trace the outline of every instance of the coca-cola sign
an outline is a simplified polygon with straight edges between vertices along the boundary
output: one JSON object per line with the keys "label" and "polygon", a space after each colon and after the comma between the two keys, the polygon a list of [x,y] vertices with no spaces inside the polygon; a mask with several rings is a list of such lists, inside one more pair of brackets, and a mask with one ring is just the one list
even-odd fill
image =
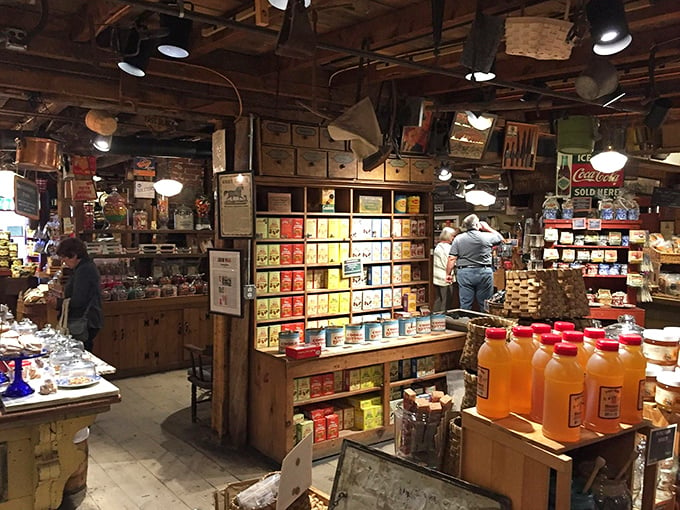
{"label": "coca-cola sign", "polygon": [[571,174],[572,188],[618,188],[622,187],[624,180],[623,169],[613,173],[605,173],[595,170],[590,163],[590,153],[583,155],[577,155],[573,157]]}

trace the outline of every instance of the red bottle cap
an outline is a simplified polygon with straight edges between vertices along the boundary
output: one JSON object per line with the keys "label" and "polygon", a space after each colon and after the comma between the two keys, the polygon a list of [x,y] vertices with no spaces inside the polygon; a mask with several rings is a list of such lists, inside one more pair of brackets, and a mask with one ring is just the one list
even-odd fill
{"label": "red bottle cap", "polygon": [[578,348],[575,344],[564,342],[560,342],[554,345],[554,353],[556,354],[568,356],[577,356]]}
{"label": "red bottle cap", "polygon": [[533,333],[533,329],[531,327],[527,326],[513,326],[512,331],[513,335],[517,337],[531,337]]}
{"label": "red bottle cap", "polygon": [[545,333],[541,335],[540,339],[540,343],[544,345],[554,345],[558,343],[562,340],[561,336],[556,334],[550,333]]}
{"label": "red bottle cap", "polygon": [[619,343],[626,345],[630,345],[635,346],[641,345],[642,339],[640,335],[636,334],[621,334],[618,339]]}
{"label": "red bottle cap", "polygon": [[568,342],[575,343],[582,343],[584,338],[584,333],[580,331],[564,331],[562,334],[564,340]]}
{"label": "red bottle cap", "polygon": [[506,340],[507,336],[507,330],[504,328],[495,328],[491,327],[486,329],[485,335],[487,339],[491,339]]}
{"label": "red bottle cap", "polygon": [[575,324],[571,322],[563,321],[558,321],[554,322],[554,329],[557,331],[562,331],[560,332],[576,330],[575,329]]}
{"label": "red bottle cap", "polygon": [[533,333],[538,334],[550,333],[551,329],[551,328],[549,324],[541,323],[534,323],[530,326],[533,332]]}
{"label": "red bottle cap", "polygon": [[615,340],[598,340],[596,343],[596,348],[603,351],[610,352],[618,352],[619,348],[619,343]]}
{"label": "red bottle cap", "polygon": [[605,338],[605,332],[603,329],[595,328],[585,328],[584,331],[584,335],[587,337],[595,339],[604,338]]}

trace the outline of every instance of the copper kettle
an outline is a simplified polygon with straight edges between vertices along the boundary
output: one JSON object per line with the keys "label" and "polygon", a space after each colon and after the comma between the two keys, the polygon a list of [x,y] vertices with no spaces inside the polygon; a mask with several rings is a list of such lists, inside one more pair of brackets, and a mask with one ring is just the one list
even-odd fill
{"label": "copper kettle", "polygon": [[56,141],[48,138],[25,137],[15,139],[17,145],[15,162],[20,168],[37,171],[46,172],[55,172],[60,170],[62,154],[60,144]]}

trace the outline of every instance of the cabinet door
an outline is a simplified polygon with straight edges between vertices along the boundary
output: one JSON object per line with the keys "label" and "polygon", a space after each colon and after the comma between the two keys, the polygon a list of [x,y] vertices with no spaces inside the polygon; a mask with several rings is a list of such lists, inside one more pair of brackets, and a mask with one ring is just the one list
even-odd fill
{"label": "cabinet door", "polygon": [[104,326],[100,331],[94,341],[94,346],[93,351],[94,355],[105,361],[117,369],[120,369],[120,317],[106,317]]}
{"label": "cabinet door", "polygon": [[[202,348],[208,345],[212,344],[212,316],[205,307],[188,308],[183,311],[184,323],[184,331],[183,344],[189,343]],[[184,359],[187,360],[189,359],[188,353],[184,353]]]}
{"label": "cabinet door", "polygon": [[147,352],[146,343],[146,339],[150,331],[149,322],[145,313],[130,313],[122,315],[118,318],[120,322],[119,329],[119,346],[121,369],[138,369],[147,365],[145,358]]}
{"label": "cabinet door", "polygon": [[150,365],[156,368],[173,368],[179,365],[182,358],[182,349],[184,324],[183,321],[183,309],[171,310],[163,311],[157,311],[147,314],[150,321],[150,334],[147,338],[147,347],[150,360]]}

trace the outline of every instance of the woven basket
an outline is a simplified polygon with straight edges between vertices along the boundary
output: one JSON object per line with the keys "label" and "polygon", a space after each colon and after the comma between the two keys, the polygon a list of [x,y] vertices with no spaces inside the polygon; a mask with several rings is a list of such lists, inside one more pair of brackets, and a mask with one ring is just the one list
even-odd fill
{"label": "woven basket", "polygon": [[566,60],[570,58],[573,45],[567,37],[573,25],[568,19],[569,7],[569,2],[567,2],[564,20],[544,17],[507,17],[505,24],[506,53],[510,55],[525,56],[540,60]]}
{"label": "woven basket", "polygon": [[[276,473],[269,473],[259,479],[253,479],[230,483],[223,489],[215,491],[213,495],[214,499],[214,506],[215,510],[241,510],[242,507],[236,502],[235,498],[241,492],[257,482],[275,474]],[[327,509],[329,500],[327,496],[311,487],[289,506],[287,510],[298,510]],[[259,510],[276,510],[276,503],[263,507]]]}
{"label": "woven basket", "polygon": [[477,375],[464,369],[463,373],[464,377],[464,395],[460,406],[461,410],[470,408],[476,406],[477,384]]}
{"label": "woven basket", "polygon": [[460,361],[460,365],[467,370],[477,372],[477,354],[485,339],[485,332],[488,327],[500,327],[508,329],[516,324],[515,320],[492,316],[493,317],[482,317],[469,320],[467,326],[468,332]]}

